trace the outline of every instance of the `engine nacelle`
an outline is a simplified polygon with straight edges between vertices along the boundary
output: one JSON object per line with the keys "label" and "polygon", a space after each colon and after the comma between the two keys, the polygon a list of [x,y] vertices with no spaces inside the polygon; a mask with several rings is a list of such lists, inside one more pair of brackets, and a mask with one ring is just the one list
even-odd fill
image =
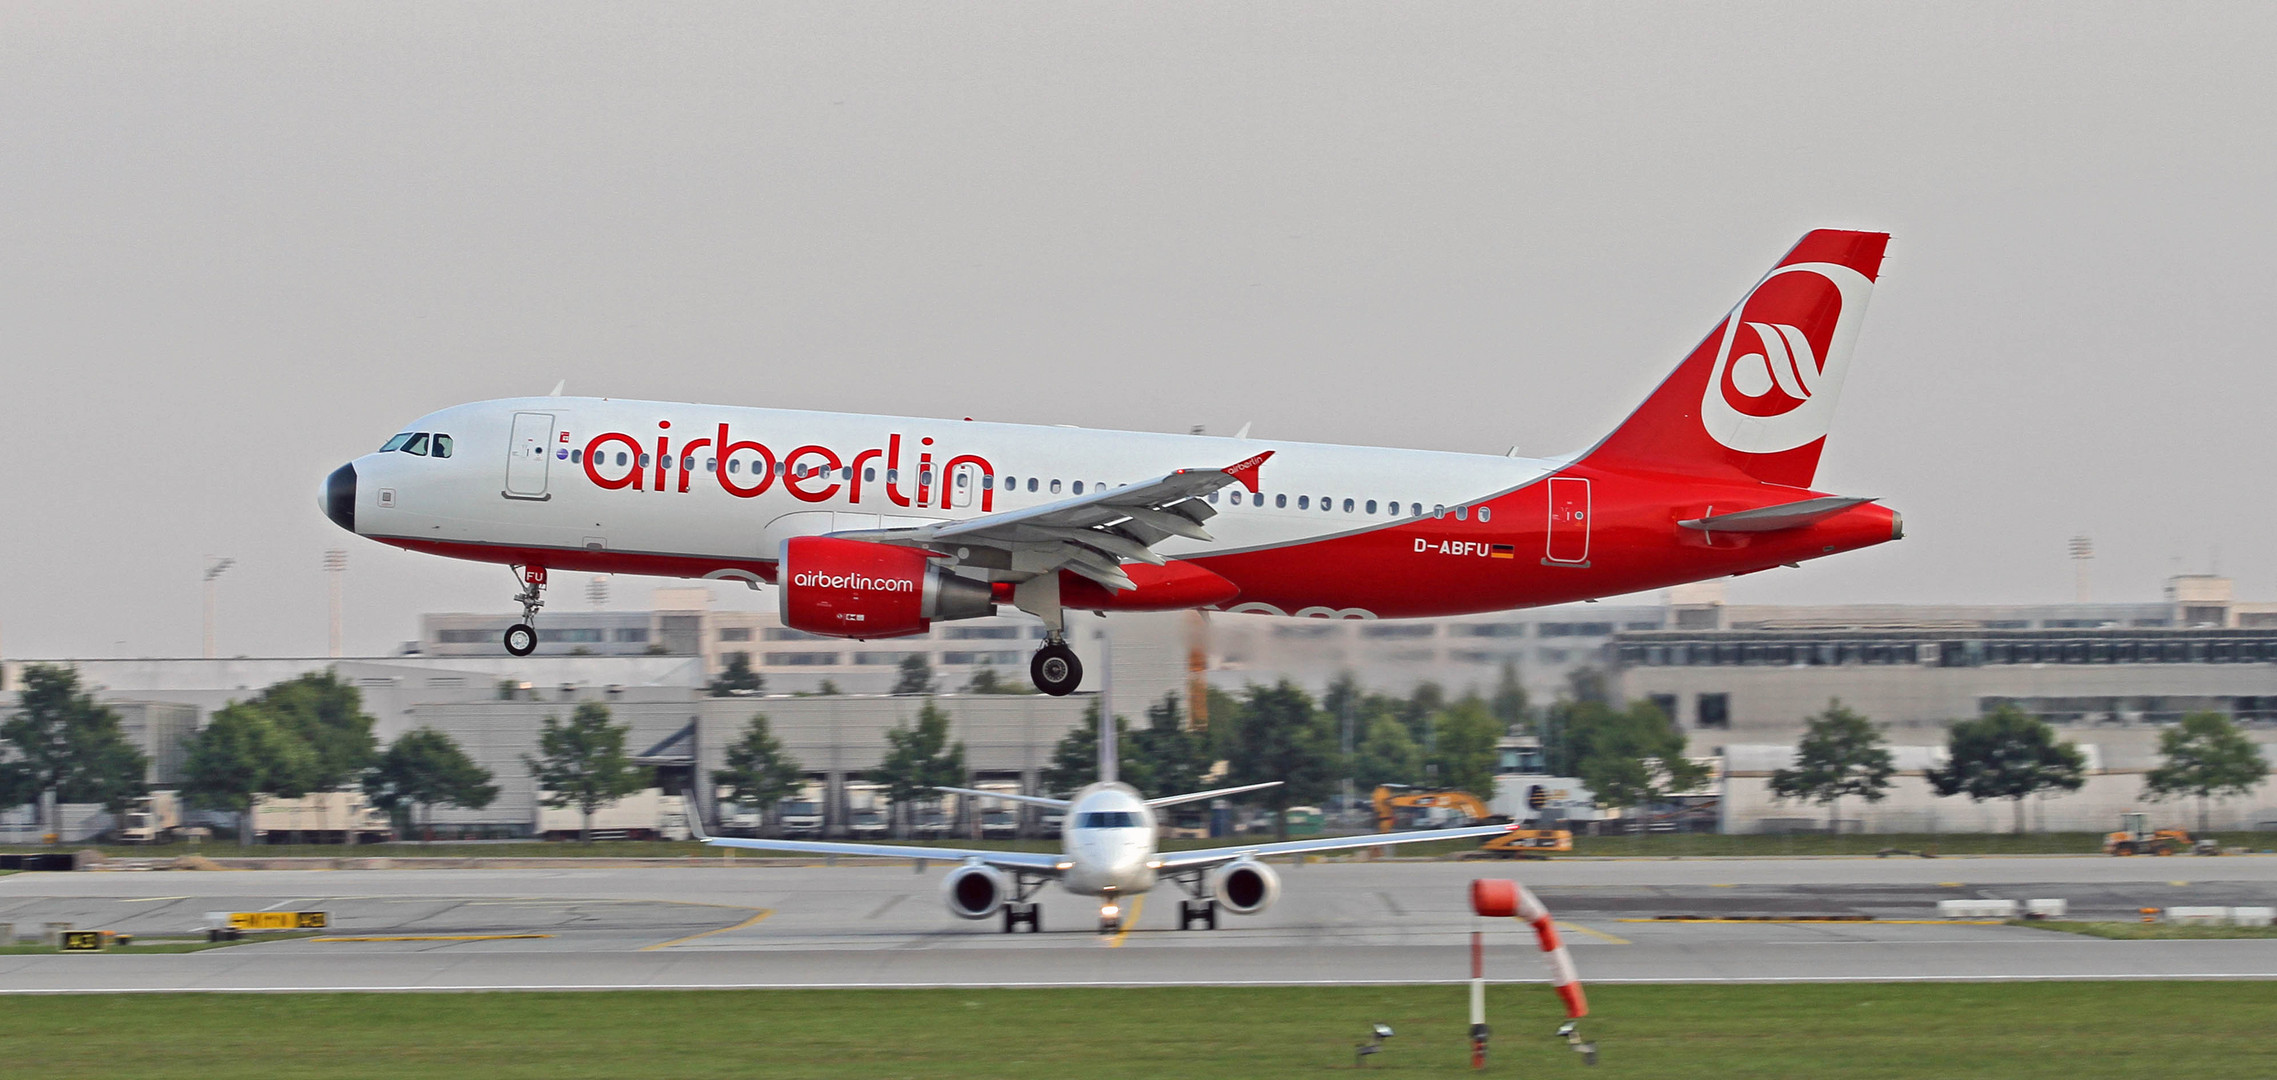
{"label": "engine nacelle", "polygon": [[1212,873],[1209,881],[1211,893],[1218,904],[1232,914],[1247,915],[1260,913],[1278,899],[1280,891],[1278,876],[1268,865],[1244,857]]}
{"label": "engine nacelle", "polygon": [[995,614],[991,585],[942,569],[923,550],[886,544],[821,537],[796,537],[784,543],[778,578],[781,589],[780,612],[784,625],[807,633],[848,638],[888,638],[923,633],[936,621],[983,617]]}
{"label": "engine nacelle", "polygon": [[967,864],[951,871],[943,882],[944,899],[953,914],[966,919],[985,919],[999,912],[1011,894],[1012,884],[1005,874],[991,867]]}

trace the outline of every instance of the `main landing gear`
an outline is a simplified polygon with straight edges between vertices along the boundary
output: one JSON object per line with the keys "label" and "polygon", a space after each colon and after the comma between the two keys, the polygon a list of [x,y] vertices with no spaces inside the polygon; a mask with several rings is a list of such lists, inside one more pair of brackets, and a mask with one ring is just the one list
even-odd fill
{"label": "main landing gear", "polygon": [[537,633],[534,627],[535,613],[545,605],[542,596],[547,580],[547,571],[544,567],[531,566],[524,568],[521,578],[525,588],[513,598],[523,608],[522,621],[504,632],[504,646],[509,653],[518,657],[527,656],[534,652],[537,642]]}
{"label": "main landing gear", "polygon": [[1025,924],[1031,933],[1040,933],[1040,904],[1035,902],[1019,902],[1015,901],[1004,904],[1004,933],[1015,933],[1020,925]]}
{"label": "main landing gear", "polygon": [[1065,642],[1064,638],[1055,632],[1042,648],[1035,653],[1031,661],[1031,674],[1034,684],[1044,693],[1054,696],[1065,696],[1078,688],[1082,679],[1082,667],[1074,651]]}
{"label": "main landing gear", "polygon": [[1190,895],[1180,900],[1179,929],[1183,932],[1198,923],[1205,929],[1214,931],[1217,927],[1217,901],[1203,891],[1203,879],[1199,874],[1176,879],[1179,886]]}

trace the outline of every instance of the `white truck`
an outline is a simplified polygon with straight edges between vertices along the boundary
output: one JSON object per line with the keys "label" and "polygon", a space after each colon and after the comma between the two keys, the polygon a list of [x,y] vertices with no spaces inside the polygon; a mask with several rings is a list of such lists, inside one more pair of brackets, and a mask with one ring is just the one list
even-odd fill
{"label": "white truck", "polygon": [[254,836],[267,842],[345,843],[352,833],[357,843],[384,842],[393,839],[393,826],[387,814],[371,806],[363,791],[314,792],[291,800],[267,795],[255,795],[252,808]]}
{"label": "white truck", "polygon": [[[685,840],[691,837],[686,818],[684,796],[649,788],[596,808],[591,825],[591,839]],[[543,840],[577,840],[584,822],[582,811],[574,804],[557,809],[544,805],[553,793],[541,791],[534,826],[534,833]]]}
{"label": "white truck", "polygon": [[890,809],[886,802],[883,786],[868,782],[849,782],[844,785],[845,803],[848,809],[848,834],[856,839],[872,840],[885,838],[891,832]]}
{"label": "white truck", "polygon": [[153,791],[136,800],[129,808],[118,830],[118,842],[129,844],[151,844],[172,841],[182,825],[181,802],[178,792],[170,790]]}
{"label": "white truck", "polygon": [[821,837],[825,824],[821,785],[809,783],[803,786],[799,793],[783,800],[778,807],[778,826],[784,837]]}

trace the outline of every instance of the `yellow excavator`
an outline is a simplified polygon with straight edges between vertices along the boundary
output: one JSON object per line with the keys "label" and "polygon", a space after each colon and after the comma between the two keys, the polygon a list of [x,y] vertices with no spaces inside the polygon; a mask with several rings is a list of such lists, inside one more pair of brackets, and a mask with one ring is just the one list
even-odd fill
{"label": "yellow excavator", "polygon": [[2159,856],[2171,855],[2187,849],[2202,855],[2218,853],[2220,847],[2212,840],[2195,840],[2186,829],[2151,830],[2146,813],[2122,813],[2122,830],[2107,834],[2102,850],[2106,855],[2127,856],[2139,854]]}
{"label": "yellow excavator", "polygon": [[[1399,831],[1426,825],[1420,819],[1434,810],[1451,810],[1467,816],[1471,823],[1491,823],[1510,820],[1492,812],[1486,803],[1468,792],[1449,789],[1426,789],[1387,784],[1376,789],[1373,796],[1378,832]],[[1487,839],[1477,851],[1465,853],[1463,859],[1522,858],[1544,858],[1551,854],[1569,853],[1574,849],[1570,830],[1513,830]]]}

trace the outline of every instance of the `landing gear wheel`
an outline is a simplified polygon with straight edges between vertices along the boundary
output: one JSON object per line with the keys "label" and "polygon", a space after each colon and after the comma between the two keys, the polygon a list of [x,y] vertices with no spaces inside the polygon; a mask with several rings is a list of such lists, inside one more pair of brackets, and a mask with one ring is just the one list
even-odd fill
{"label": "landing gear wheel", "polygon": [[1082,678],[1082,667],[1073,650],[1063,642],[1053,641],[1040,648],[1031,660],[1031,677],[1038,689],[1051,696],[1065,696],[1078,688]]}
{"label": "landing gear wheel", "polygon": [[1180,900],[1180,931],[1191,928],[1192,923],[1201,923],[1205,929],[1213,930],[1217,929],[1217,905],[1213,899],[1190,900]]}
{"label": "landing gear wheel", "polygon": [[527,656],[534,652],[537,642],[536,630],[528,624],[516,624],[504,632],[504,646],[509,653],[518,657]]}
{"label": "landing gear wheel", "polygon": [[1004,933],[1013,933],[1024,922],[1031,933],[1040,933],[1040,904],[1013,902],[1005,905],[1004,914],[1005,918]]}
{"label": "landing gear wheel", "polygon": [[1099,934],[1104,935],[1112,935],[1119,932],[1122,928],[1122,921],[1120,917],[1111,917],[1102,916],[1099,926]]}

